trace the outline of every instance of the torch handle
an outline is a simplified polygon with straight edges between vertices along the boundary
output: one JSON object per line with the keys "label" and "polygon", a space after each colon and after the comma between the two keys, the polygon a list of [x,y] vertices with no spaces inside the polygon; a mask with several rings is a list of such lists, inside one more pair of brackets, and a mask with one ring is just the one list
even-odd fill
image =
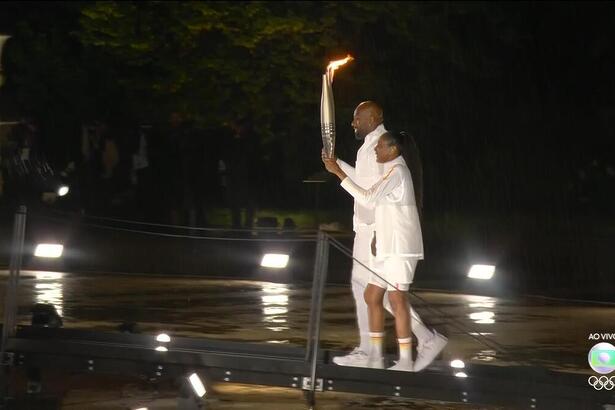
{"label": "torch handle", "polygon": [[335,148],[335,123],[321,123],[321,132],[323,144],[323,148],[326,156],[330,158],[334,156]]}

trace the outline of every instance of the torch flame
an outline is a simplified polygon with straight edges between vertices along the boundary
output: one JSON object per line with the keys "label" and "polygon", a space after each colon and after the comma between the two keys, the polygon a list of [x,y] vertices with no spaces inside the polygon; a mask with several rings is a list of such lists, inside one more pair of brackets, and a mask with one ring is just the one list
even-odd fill
{"label": "torch flame", "polygon": [[327,67],[327,74],[329,78],[329,81],[332,83],[335,70],[341,66],[345,65],[345,64],[354,59],[351,55],[347,55],[344,59],[342,59],[331,61]]}

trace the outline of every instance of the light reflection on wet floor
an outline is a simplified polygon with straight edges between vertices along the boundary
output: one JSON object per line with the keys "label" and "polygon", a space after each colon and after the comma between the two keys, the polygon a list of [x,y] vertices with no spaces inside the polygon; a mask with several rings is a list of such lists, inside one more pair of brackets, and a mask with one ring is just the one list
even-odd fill
{"label": "light reflection on wet floor", "polygon": [[[205,279],[197,277],[164,277],[90,274],[84,275],[43,272],[23,272],[19,295],[20,304],[19,315],[20,323],[28,324],[29,310],[34,303],[52,303],[64,317],[64,327],[112,331],[123,321],[136,322],[143,333],[165,331],[175,336],[195,337],[221,340],[304,345],[309,315],[311,284],[290,285],[251,281]],[[608,327],[615,315],[615,305],[574,304],[535,298],[510,299],[425,291],[420,291],[416,294],[426,302],[419,301],[413,304],[427,323],[449,337],[449,343],[443,354],[442,360],[460,359],[466,362],[480,362],[501,365],[525,363],[554,369],[588,372],[587,352],[595,342],[588,340],[589,333],[615,331]],[[356,339],[355,320],[349,287],[329,285],[326,290],[321,337],[323,347],[341,350],[353,348]],[[497,346],[481,344],[470,335],[483,335],[506,348],[506,352],[498,351]],[[392,320],[388,320],[387,346],[390,353],[395,353]],[[5,275],[0,277],[0,292],[4,295]]]}

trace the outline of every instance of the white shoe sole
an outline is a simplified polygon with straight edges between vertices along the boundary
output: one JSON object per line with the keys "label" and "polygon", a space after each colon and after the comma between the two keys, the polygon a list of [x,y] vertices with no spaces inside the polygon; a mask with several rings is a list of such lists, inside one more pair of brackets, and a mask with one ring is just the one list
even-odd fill
{"label": "white shoe sole", "polygon": [[410,372],[414,372],[414,367],[413,365],[407,366],[409,365],[403,365],[397,364],[393,366],[388,368],[387,370],[400,371]]}

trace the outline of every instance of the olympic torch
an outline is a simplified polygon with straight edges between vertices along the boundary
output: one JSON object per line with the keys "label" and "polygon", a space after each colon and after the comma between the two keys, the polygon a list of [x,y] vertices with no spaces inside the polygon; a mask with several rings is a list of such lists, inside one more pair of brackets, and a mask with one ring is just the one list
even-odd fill
{"label": "olympic torch", "polygon": [[2,67],[2,51],[6,41],[11,37],[9,36],[0,34],[0,87],[4,84],[4,79]]}
{"label": "olympic torch", "polygon": [[335,70],[353,59],[349,54],[346,58],[330,62],[328,66],[325,74],[323,74],[322,83],[321,106],[320,114],[321,124],[321,131],[323,143],[323,147],[326,157],[333,157],[335,149],[335,111],[332,84]]}

